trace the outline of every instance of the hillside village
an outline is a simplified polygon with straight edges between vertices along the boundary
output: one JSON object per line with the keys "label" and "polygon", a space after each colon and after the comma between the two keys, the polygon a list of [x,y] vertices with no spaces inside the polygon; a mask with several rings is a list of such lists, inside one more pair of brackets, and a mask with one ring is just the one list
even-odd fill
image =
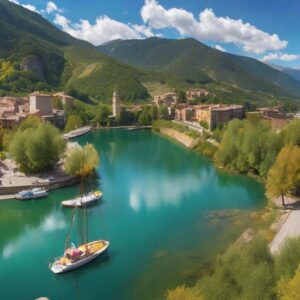
{"label": "hillside village", "polygon": [[[299,113],[288,113],[284,112],[282,103],[272,107],[260,107],[253,111],[247,111],[243,105],[237,104],[219,104],[199,103],[200,100],[211,93],[207,89],[186,89],[184,100],[180,100],[177,92],[170,92],[159,95],[153,97],[152,105],[161,108],[167,108],[166,119],[192,123],[211,131],[225,124],[234,119],[244,119],[246,115],[251,116],[259,115],[268,122],[274,130],[283,128],[288,122],[294,118],[299,118]],[[29,116],[35,116],[40,118],[43,122],[47,121],[60,128],[63,129],[67,120],[67,115],[64,109],[72,109],[75,99],[64,92],[59,92],[52,94],[35,92],[23,97],[9,97],[11,96],[0,97],[0,127],[6,129],[13,129]],[[122,110],[138,113],[142,112],[144,106],[140,104],[123,105],[118,91],[114,90],[112,97],[111,115],[109,124],[118,125],[116,121]]]}

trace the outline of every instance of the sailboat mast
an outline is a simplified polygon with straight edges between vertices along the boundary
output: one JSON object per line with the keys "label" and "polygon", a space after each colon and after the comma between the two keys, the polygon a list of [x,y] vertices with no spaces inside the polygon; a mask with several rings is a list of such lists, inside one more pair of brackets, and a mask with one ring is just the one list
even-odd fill
{"label": "sailboat mast", "polygon": [[[88,220],[87,205],[84,205],[83,208],[83,229],[82,227],[83,233],[83,242],[84,244],[88,243]],[[84,195],[85,183],[85,178],[86,174],[85,173],[85,169],[86,151],[86,147],[83,147],[83,165],[81,185],[81,189],[82,195]],[[86,246],[86,252],[90,251],[89,250]]]}

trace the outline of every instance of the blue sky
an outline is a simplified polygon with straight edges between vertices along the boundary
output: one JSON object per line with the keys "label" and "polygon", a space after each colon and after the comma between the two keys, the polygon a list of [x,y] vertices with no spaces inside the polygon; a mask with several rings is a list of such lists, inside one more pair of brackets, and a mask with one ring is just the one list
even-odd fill
{"label": "blue sky", "polygon": [[87,40],[96,45],[117,38],[127,39],[136,38],[144,38],[152,36],[159,36],[169,38],[175,38],[194,37],[200,41],[224,51],[253,57],[267,62],[300,68],[300,40],[299,36],[300,24],[299,14],[300,10],[300,0],[294,0],[241,0],[134,0],[105,0],[57,0],[53,1],[35,0],[10,0],[33,10],[37,11],[58,27],[76,37]]}

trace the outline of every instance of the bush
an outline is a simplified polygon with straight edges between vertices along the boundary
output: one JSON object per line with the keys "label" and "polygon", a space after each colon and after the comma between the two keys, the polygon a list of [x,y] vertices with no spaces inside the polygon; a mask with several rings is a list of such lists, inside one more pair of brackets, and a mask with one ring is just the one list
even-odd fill
{"label": "bush", "polygon": [[209,157],[213,157],[215,153],[217,150],[217,148],[209,142],[204,139],[201,139],[195,149],[198,151],[202,154]]}
{"label": "bush", "polygon": [[295,273],[300,261],[300,238],[291,238],[287,240],[286,240],[280,252],[275,258],[275,273],[278,279],[279,278],[281,277],[286,278],[291,278]]}
{"label": "bush", "polygon": [[189,288],[185,286],[179,286],[173,290],[169,290],[167,293],[167,295],[166,300],[201,300],[203,299],[198,290],[194,288]]}
{"label": "bush", "polygon": [[83,121],[82,120],[79,116],[75,115],[70,115],[68,118],[64,131],[65,129],[65,132],[68,132],[81,127],[83,125]]}
{"label": "bush", "polygon": [[24,130],[20,129],[16,132],[10,145],[10,153],[20,167],[20,170],[26,173],[42,171],[48,169],[53,168],[60,158],[65,148],[65,143],[58,130],[47,122],[46,124],[41,124],[36,128],[28,128]]}
{"label": "bush", "polygon": [[258,237],[247,245],[233,245],[219,260],[215,273],[211,276],[206,276],[198,282],[197,286],[205,299],[209,300],[222,299],[226,300],[237,299],[272,299],[274,296],[274,288],[275,282],[273,274],[273,262],[266,242],[262,237]]}

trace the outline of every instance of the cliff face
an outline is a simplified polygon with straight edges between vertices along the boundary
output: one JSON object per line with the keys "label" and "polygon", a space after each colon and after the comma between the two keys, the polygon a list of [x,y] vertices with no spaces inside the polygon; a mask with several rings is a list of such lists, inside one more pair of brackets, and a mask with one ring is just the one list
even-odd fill
{"label": "cliff face", "polygon": [[40,58],[37,56],[32,55],[32,56],[25,57],[21,63],[20,67],[22,71],[29,71],[35,74],[40,79],[44,80],[44,75],[43,64]]}

